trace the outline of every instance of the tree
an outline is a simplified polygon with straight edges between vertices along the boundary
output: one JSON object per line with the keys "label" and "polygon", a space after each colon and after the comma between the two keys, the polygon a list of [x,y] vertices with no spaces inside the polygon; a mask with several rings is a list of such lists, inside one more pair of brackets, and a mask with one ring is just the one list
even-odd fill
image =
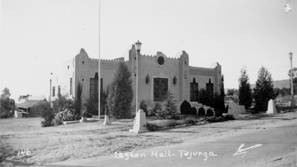
{"label": "tree", "polygon": [[10,98],[11,94],[10,95],[10,90],[8,88],[4,88],[2,91],[1,98]]}
{"label": "tree", "polygon": [[131,75],[125,63],[121,62],[120,62],[114,79],[111,85],[109,90],[108,101],[109,105],[108,106],[109,110],[114,117],[117,118],[130,118],[131,116],[131,105],[133,98],[133,93],[132,86]]}
{"label": "tree", "polygon": [[229,96],[233,96],[238,94],[238,90],[236,89],[227,89],[227,91],[226,95]]}
{"label": "tree", "polygon": [[14,109],[15,111],[15,102],[14,100],[10,98],[10,92],[8,88],[4,88],[0,97],[0,117],[3,118],[11,117],[13,114]]}
{"label": "tree", "polygon": [[252,93],[249,81],[249,77],[248,77],[246,69],[243,68],[241,71],[241,75],[239,79],[239,103],[240,105],[244,105],[247,110],[251,105],[252,101]]}
{"label": "tree", "polygon": [[258,72],[258,78],[256,82],[256,87],[255,85],[254,91],[255,107],[256,111],[263,111],[267,110],[268,101],[274,98],[274,92],[271,74],[269,72],[265,67],[261,67]]}
{"label": "tree", "polygon": [[[87,110],[88,115],[98,115],[98,94],[96,94],[96,95],[89,98],[86,103],[85,106]],[[101,108],[100,112],[101,116],[103,114],[105,114],[106,106],[107,92],[104,91],[100,91],[100,96],[101,94],[100,101],[100,110]]]}

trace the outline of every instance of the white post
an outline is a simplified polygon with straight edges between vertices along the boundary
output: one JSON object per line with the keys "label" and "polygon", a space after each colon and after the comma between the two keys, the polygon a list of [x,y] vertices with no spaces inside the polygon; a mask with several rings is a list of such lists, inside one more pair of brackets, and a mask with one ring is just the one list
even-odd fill
{"label": "white post", "polygon": [[136,107],[135,108],[137,113],[138,109],[138,64],[139,52],[137,49],[136,60],[136,97],[135,95],[136,101]]}
{"label": "white post", "polygon": [[100,16],[101,6],[101,0],[99,0],[98,3],[98,36],[99,47],[98,54],[99,52],[98,63],[98,120],[100,120],[100,116],[101,104],[101,95],[100,97],[101,93],[101,73],[100,66],[101,62],[100,58],[101,46],[100,48],[101,42],[100,38],[101,40],[100,28],[101,24],[100,26],[100,18],[101,14]]}
{"label": "white post", "polygon": [[290,72],[291,70],[290,75],[291,90],[291,96],[293,97],[294,96],[293,83],[293,65],[292,61],[293,57],[293,53],[291,52],[289,52],[290,60],[290,70],[291,68]]}
{"label": "white post", "polygon": [[141,43],[142,42],[138,41],[135,43],[136,49],[136,78],[135,76],[136,82],[135,99],[136,103],[135,106],[136,104],[135,110],[136,108],[136,114],[137,112],[139,107],[138,98],[138,90],[139,92],[138,87],[139,87],[138,83],[139,67],[139,60],[141,47]]}

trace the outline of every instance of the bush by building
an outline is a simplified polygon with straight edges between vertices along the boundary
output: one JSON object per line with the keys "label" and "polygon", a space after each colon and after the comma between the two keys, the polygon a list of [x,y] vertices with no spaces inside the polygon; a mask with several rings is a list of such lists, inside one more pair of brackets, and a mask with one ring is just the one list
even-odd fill
{"label": "bush by building", "polygon": [[50,104],[49,103],[45,101],[45,102],[38,104],[37,108],[40,110],[41,116],[41,117],[45,119],[41,122],[42,127],[54,126],[53,125],[53,119],[55,118],[55,114],[53,110],[50,108]]}
{"label": "bush by building", "polygon": [[55,117],[53,121],[53,125],[56,126],[60,125],[64,122],[62,121],[73,121],[74,119],[73,111],[72,111],[68,109],[67,109],[63,111],[61,111],[55,114]]}

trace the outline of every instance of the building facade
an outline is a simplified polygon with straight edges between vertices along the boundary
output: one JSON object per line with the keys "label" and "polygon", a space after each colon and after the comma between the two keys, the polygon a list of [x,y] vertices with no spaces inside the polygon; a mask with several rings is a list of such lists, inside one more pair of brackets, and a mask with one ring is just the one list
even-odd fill
{"label": "building facade", "polygon": [[[138,103],[143,100],[154,102],[161,102],[165,100],[167,91],[168,92],[172,93],[179,105],[183,100],[192,101],[198,101],[199,90],[203,89],[213,94],[219,94],[223,83],[223,79],[221,70],[221,66],[217,63],[215,67],[211,68],[193,67],[189,65],[189,56],[184,50],[178,58],[172,58],[167,56],[161,52],[158,52],[154,55],[148,55],[142,54],[140,49],[136,50],[136,44],[133,44],[129,52],[129,59],[125,61],[124,58],[119,58],[111,60],[101,60],[100,67],[101,75],[100,80],[101,90],[106,91],[107,88],[113,80],[120,62],[122,62],[126,64],[131,74],[132,85],[135,98],[136,81],[138,80]],[[82,84],[82,102],[84,103],[93,96],[98,96],[98,82],[99,78],[98,71],[98,59],[94,59],[90,58],[85,50],[81,49],[79,54],[75,56],[73,60],[67,63],[63,68],[67,71],[63,78],[64,82],[60,82],[59,85],[53,86],[59,88],[61,94],[68,95],[71,97],[75,97],[77,85]]]}

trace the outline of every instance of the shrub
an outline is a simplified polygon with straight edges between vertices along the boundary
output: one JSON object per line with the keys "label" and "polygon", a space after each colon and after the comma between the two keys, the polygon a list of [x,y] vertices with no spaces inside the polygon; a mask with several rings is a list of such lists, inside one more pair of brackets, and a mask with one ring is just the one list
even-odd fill
{"label": "shrub", "polygon": [[235,120],[234,116],[230,114],[228,114],[224,116],[225,118],[225,120]]}
{"label": "shrub", "polygon": [[53,121],[54,126],[57,126],[62,124],[63,122],[63,112],[58,112],[55,116],[54,120]]}
{"label": "shrub", "polygon": [[36,106],[35,107],[39,109],[40,109],[40,113],[42,118],[44,118],[44,121],[41,122],[43,128],[44,127],[53,126],[53,120],[55,116],[54,111],[50,108],[50,104],[46,101],[45,101],[41,103]]}
{"label": "shrub", "polygon": [[195,107],[191,107],[191,115],[197,115],[197,109]]}
{"label": "shrub", "polygon": [[207,119],[209,123],[210,122],[223,122],[224,121],[235,120],[233,116],[234,115],[224,115],[226,116],[212,117]]}
{"label": "shrub", "polygon": [[193,118],[186,118],[185,121],[186,124],[189,125],[195,125],[196,124],[196,120]]}
{"label": "shrub", "polygon": [[[86,107],[86,111],[88,116],[97,115],[98,115],[98,93],[96,93],[95,96],[93,96],[88,99],[87,100],[85,104],[83,105]],[[107,98],[108,92],[106,92],[102,90],[100,92],[101,96],[100,97],[101,104],[100,102],[100,114],[103,115],[108,114],[107,111],[106,102],[107,104]]]}
{"label": "shrub", "polygon": [[207,109],[206,113],[206,117],[211,117],[216,116],[213,114],[215,114],[213,110],[211,109]]}
{"label": "shrub", "polygon": [[206,116],[205,110],[202,106],[200,109],[199,107],[198,114],[199,117]]}
{"label": "shrub", "polygon": [[71,121],[75,120],[74,117],[73,112],[70,110],[67,110],[63,111],[63,121]]}
{"label": "shrub", "polygon": [[165,111],[163,109],[161,104],[159,103],[155,103],[155,105],[153,109],[153,115],[158,116],[156,117],[164,119],[166,115]]}
{"label": "shrub", "polygon": [[146,127],[149,131],[156,131],[162,128],[154,124],[148,123],[147,122]]}
{"label": "shrub", "polygon": [[148,115],[148,108],[146,107],[148,107],[145,101],[143,99],[140,103],[140,104],[139,108],[143,110],[145,113],[147,117]]}
{"label": "shrub", "polygon": [[140,103],[140,109],[142,109],[145,113],[146,111],[146,116],[155,116],[155,114],[153,110],[155,105],[154,104],[151,100],[142,100]]}
{"label": "shrub", "polygon": [[60,125],[64,122],[62,121],[71,121],[75,120],[74,118],[73,111],[72,111],[68,109],[66,109],[66,110],[58,112],[58,114],[57,112],[53,121],[53,123],[55,126]]}
{"label": "shrub", "polygon": [[156,120],[154,121],[148,122],[146,126],[148,130],[153,131],[164,129],[165,129],[176,126],[177,125],[177,121],[173,120]]}
{"label": "shrub", "polygon": [[165,114],[165,117],[170,118],[178,113],[177,112],[176,102],[172,93],[168,92],[167,93],[167,98],[165,104],[165,111],[167,111],[163,114]]}

